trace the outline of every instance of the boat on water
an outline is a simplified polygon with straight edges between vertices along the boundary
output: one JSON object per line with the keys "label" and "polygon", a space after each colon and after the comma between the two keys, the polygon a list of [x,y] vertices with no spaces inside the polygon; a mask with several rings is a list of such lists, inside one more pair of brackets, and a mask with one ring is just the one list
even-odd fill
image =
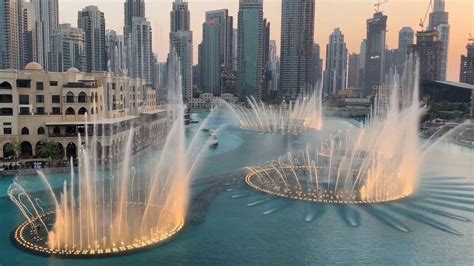
{"label": "boat on water", "polygon": [[209,140],[209,147],[214,148],[218,147],[219,141],[217,133],[213,132],[210,137]]}

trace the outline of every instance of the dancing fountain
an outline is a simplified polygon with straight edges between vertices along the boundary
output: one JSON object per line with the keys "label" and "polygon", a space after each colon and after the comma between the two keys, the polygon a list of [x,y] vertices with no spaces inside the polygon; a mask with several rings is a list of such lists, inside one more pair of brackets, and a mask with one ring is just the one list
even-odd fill
{"label": "dancing fountain", "polygon": [[394,77],[392,85],[380,91],[375,100],[372,113],[364,125],[357,129],[344,134],[340,133],[333,135],[316,149],[308,146],[305,150],[295,153],[291,153],[274,161],[270,165],[250,168],[245,180],[248,185],[258,191],[281,197],[297,200],[326,203],[345,204],[362,204],[394,201],[410,196],[415,190],[422,155],[419,147],[418,136],[419,118],[423,111],[418,100],[418,87],[412,84],[418,84],[417,77],[411,85],[399,86],[398,78]]}
{"label": "dancing fountain", "polygon": [[143,176],[137,176],[137,172],[132,164],[133,127],[129,131],[128,140],[124,148],[124,157],[111,178],[103,178],[104,169],[96,158],[99,136],[88,137],[87,131],[84,140],[79,135],[79,143],[83,143],[79,151],[79,165],[76,173],[71,160],[71,171],[69,180],[64,181],[61,191],[54,191],[48,179],[42,172],[37,172],[46,190],[37,197],[17,181],[10,186],[8,193],[11,199],[18,207],[27,220],[16,229],[13,234],[14,241],[21,247],[36,254],[64,257],[83,257],[106,256],[125,253],[160,244],[172,238],[183,228],[187,209],[191,171],[185,142],[184,125],[184,105],[182,101],[182,94],[180,68],[176,52],[170,62],[170,88],[168,94],[169,105],[168,114],[170,121],[170,130],[160,156],[153,164],[154,170]]}
{"label": "dancing fountain", "polygon": [[249,108],[243,106],[233,105],[227,105],[238,119],[241,128],[247,130],[271,133],[296,134],[308,132],[319,131],[322,129],[322,104],[321,89],[307,94],[288,104],[284,102],[278,106],[268,105],[252,97],[247,99]]}

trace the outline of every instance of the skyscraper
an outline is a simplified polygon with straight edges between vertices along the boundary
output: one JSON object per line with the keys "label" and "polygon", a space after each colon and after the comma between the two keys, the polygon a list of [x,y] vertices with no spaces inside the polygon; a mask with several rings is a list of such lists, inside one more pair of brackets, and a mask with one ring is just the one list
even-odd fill
{"label": "skyscraper", "polygon": [[430,15],[429,27],[428,30],[433,31],[437,31],[439,35],[438,40],[442,42],[443,46],[443,50],[441,60],[441,67],[440,80],[445,81],[447,76],[447,68],[449,45],[450,26],[449,23],[449,13],[445,11],[445,0],[434,0],[433,11]]}
{"label": "skyscraper", "polygon": [[347,73],[348,51],[344,39],[344,35],[340,29],[336,28],[332,34],[330,35],[329,40],[327,47],[326,62],[326,67],[324,77],[325,78],[324,87],[325,92],[328,96],[337,97],[340,90],[345,90],[347,87]]}
{"label": "skyscraper", "polygon": [[107,71],[107,54],[105,42],[105,20],[104,13],[99,10],[96,6],[86,6],[83,10],[78,12],[78,27],[84,31],[86,38],[86,72],[103,71]]}
{"label": "skyscraper", "polygon": [[51,69],[55,72],[66,72],[70,68],[74,67],[84,72],[86,68],[85,53],[86,44],[85,39],[85,33],[80,29],[71,27],[71,24],[60,24],[52,36],[52,62]]}
{"label": "skyscraper", "polygon": [[233,32],[233,17],[228,15],[228,9],[223,9],[219,10],[210,11],[206,12],[206,21],[213,21],[219,25],[220,29],[220,43],[219,47],[221,64],[225,69],[227,71],[232,69],[232,54]]}
{"label": "skyscraper", "polygon": [[444,50],[444,46],[443,42],[439,38],[439,33],[436,31],[419,31],[416,35],[417,39],[416,44],[411,46],[410,52],[415,54],[419,60],[419,64],[420,80],[428,80],[437,81],[442,78],[442,59]]}
{"label": "skyscraper", "polygon": [[192,79],[193,75],[192,71],[193,65],[193,36],[190,30],[190,13],[188,7],[188,3],[183,0],[175,0],[172,5],[172,10],[170,14],[171,21],[170,26],[170,55],[175,49],[180,61],[182,78],[183,96],[187,101],[193,97],[193,86]]}
{"label": "skyscraper", "polygon": [[472,84],[474,85],[474,39],[470,41],[466,47],[467,49],[467,54],[461,56],[460,75],[460,81],[465,83]]}
{"label": "skyscraper", "polygon": [[321,85],[322,85],[323,79],[322,74],[323,76],[323,61],[321,57],[321,52],[320,45],[316,43],[315,43],[313,47],[313,54],[312,59],[314,63],[314,78],[315,84],[316,86]]}
{"label": "skyscraper", "polygon": [[154,56],[152,50],[152,31],[151,24],[145,18],[141,17],[133,17],[132,22],[132,29],[130,34],[131,50],[131,63],[129,71],[131,77],[145,80],[149,83],[152,83],[154,59]]}
{"label": "skyscraper", "polygon": [[360,55],[356,53],[352,53],[349,55],[348,66],[348,88],[352,89],[356,89],[357,88],[359,83]]}
{"label": "skyscraper", "polygon": [[58,16],[58,0],[30,0],[34,4],[35,14],[36,15],[37,51],[38,63],[42,65],[45,70],[51,70],[50,64],[52,60],[52,53],[51,49],[52,43],[52,39],[51,37],[58,27],[59,23]]}
{"label": "skyscraper", "polygon": [[265,18],[263,22],[263,28],[262,41],[263,45],[262,56],[262,74],[263,78],[262,83],[262,99],[267,99],[270,95],[270,86],[271,74],[269,68],[270,36],[271,25],[266,18]]}
{"label": "skyscraper", "polygon": [[398,46],[398,50],[399,54],[398,63],[403,65],[406,61],[408,56],[408,50],[410,46],[414,44],[414,30],[410,27],[404,27],[399,31]]}
{"label": "skyscraper", "polygon": [[376,12],[373,16],[373,18],[367,20],[367,29],[366,48],[364,70],[364,90],[366,95],[372,95],[374,87],[382,85],[384,76],[385,62],[386,31],[387,27],[387,21],[388,17],[381,12]]}
{"label": "skyscraper", "polygon": [[126,57],[127,59],[124,37],[125,36],[119,35],[113,30],[106,30],[106,40],[107,58],[108,70],[115,75],[122,75],[127,72]]}
{"label": "skyscraper", "polygon": [[282,99],[294,100],[307,89],[314,85],[314,74],[313,72],[314,62],[312,62],[312,53],[314,38],[315,4],[315,0],[282,0],[281,45],[281,67],[280,76],[281,80],[280,85]]}
{"label": "skyscraper", "polygon": [[263,0],[239,0],[238,27],[238,48],[237,71],[237,95],[240,101],[244,102],[247,98],[252,96],[257,99],[261,99],[262,89],[262,72],[263,50]]}
{"label": "skyscraper", "polygon": [[221,95],[221,74],[223,70],[221,67],[224,63],[223,56],[221,52],[223,38],[221,38],[224,33],[220,24],[219,20],[214,18],[215,19],[207,19],[203,24],[203,41],[200,47],[200,57],[199,59],[201,87],[202,92],[207,93],[212,93],[215,95]]}
{"label": "skyscraper", "polygon": [[145,4],[144,0],[126,0],[124,4],[124,24],[123,33],[125,49],[125,64],[121,70],[128,73],[133,70],[128,69],[131,65],[132,56],[131,41],[130,35],[132,30],[133,17],[145,18]]}
{"label": "skyscraper", "polygon": [[22,36],[21,41],[22,42],[20,51],[21,55],[21,68],[24,68],[28,63],[37,61],[37,44],[36,37],[37,39],[36,26],[36,16],[34,6],[31,2],[22,2],[22,23],[21,32]]}
{"label": "skyscraper", "polygon": [[359,56],[359,65],[358,84],[357,89],[359,89],[363,90],[364,88],[364,83],[365,77],[364,79],[365,72],[366,52],[366,39],[363,39],[360,45]]}
{"label": "skyscraper", "polygon": [[1,0],[0,3],[0,69],[6,69],[8,68],[19,69],[21,64],[20,46],[21,30],[21,0]]}

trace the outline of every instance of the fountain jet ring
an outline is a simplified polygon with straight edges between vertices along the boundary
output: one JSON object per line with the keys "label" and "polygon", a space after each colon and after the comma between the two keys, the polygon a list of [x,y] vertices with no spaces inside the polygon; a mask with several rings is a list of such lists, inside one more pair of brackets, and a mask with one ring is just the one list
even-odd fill
{"label": "fountain jet ring", "polygon": [[[371,204],[397,201],[409,197],[414,191],[399,189],[392,190],[388,187],[383,191],[379,191],[372,195],[373,192],[367,191],[366,186],[357,182],[358,171],[352,170],[346,170],[353,174],[350,178],[345,180],[333,178],[332,180],[327,178],[328,174],[337,174],[338,169],[334,168],[313,166],[283,166],[279,167],[264,167],[251,169],[245,177],[245,183],[251,188],[259,192],[282,198],[293,200],[329,204]],[[326,176],[320,179],[318,177]]]}
{"label": "fountain jet ring", "polygon": [[[56,221],[56,212],[54,211],[43,214],[21,224],[16,228],[12,235],[12,239],[19,247],[28,251],[39,255],[66,258],[78,258],[105,257],[131,253],[144,249],[160,245],[170,240],[178,234],[184,228],[184,221],[174,219],[170,213],[165,211],[159,207],[153,206],[152,212],[160,215],[161,218],[165,217],[163,225],[159,230],[145,234],[139,239],[131,239],[130,242],[110,243],[100,243],[103,241],[97,241],[96,245],[79,247],[75,246],[70,246],[52,247],[46,231],[42,229],[39,225],[43,223],[51,227]],[[144,212],[145,205],[138,203],[128,203],[128,210],[131,216]]]}

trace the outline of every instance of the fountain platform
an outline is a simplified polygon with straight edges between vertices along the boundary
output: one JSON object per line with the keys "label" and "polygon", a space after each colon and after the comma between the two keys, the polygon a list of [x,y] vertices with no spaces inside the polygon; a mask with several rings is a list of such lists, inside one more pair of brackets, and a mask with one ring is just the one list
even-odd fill
{"label": "fountain platform", "polygon": [[[91,246],[81,248],[75,246],[71,247],[66,245],[59,247],[52,248],[49,243],[47,231],[42,228],[42,224],[51,227],[56,223],[56,215],[55,211],[49,212],[36,217],[30,221],[26,221],[21,224],[12,232],[11,237],[13,243],[19,248],[25,251],[39,256],[77,259],[106,257],[130,254],[161,245],[166,243],[180,233],[184,227],[184,220],[175,221],[166,211],[159,207],[153,207],[153,213],[160,213],[161,217],[167,216],[164,226],[152,234],[144,236],[140,239],[134,239],[127,243],[123,242],[115,244],[101,245],[97,242]],[[128,208],[130,212],[130,217],[145,210],[145,205],[141,203],[128,203]]]}
{"label": "fountain platform", "polygon": [[[292,200],[326,204],[374,204],[398,201],[408,197],[413,193],[401,193],[391,194],[387,191],[381,192],[379,197],[363,197],[363,189],[361,185],[356,185],[352,186],[344,183],[340,184],[335,178],[329,182],[319,180],[318,182],[309,178],[304,178],[304,176],[312,175],[314,176],[318,175],[323,176],[332,170],[337,173],[338,169],[334,168],[313,166],[286,166],[278,169],[271,167],[265,167],[256,169],[249,172],[245,177],[245,183],[251,188],[259,192],[273,196]],[[298,179],[294,178],[288,178],[285,176],[298,176]],[[354,170],[354,174],[358,173]]]}

